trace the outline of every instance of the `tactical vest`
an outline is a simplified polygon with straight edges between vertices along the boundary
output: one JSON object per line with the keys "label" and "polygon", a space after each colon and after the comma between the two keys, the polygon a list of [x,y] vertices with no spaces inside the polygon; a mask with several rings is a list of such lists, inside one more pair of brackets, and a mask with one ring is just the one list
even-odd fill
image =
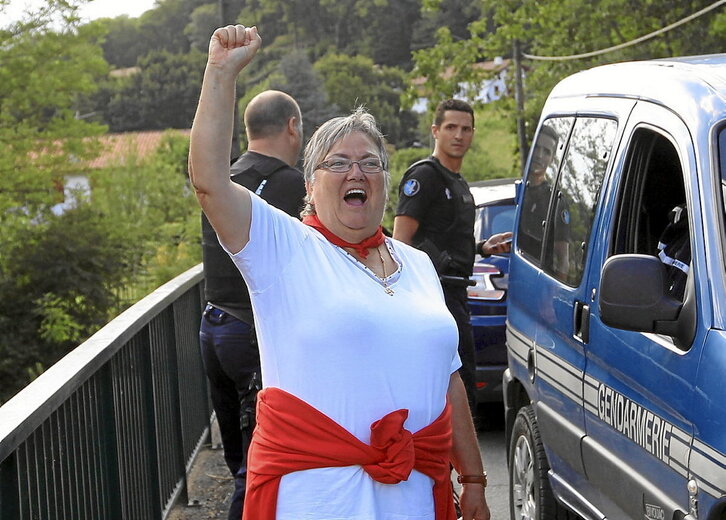
{"label": "tactical vest", "polygon": [[[247,287],[239,271],[227,253],[223,250],[218,241],[216,233],[205,215],[202,213],[202,246],[205,281],[205,298],[207,302],[237,306],[249,307],[249,296]],[[264,176],[254,168],[243,169],[242,172],[232,175],[231,180],[247,188],[251,191],[260,194],[269,177],[286,166],[282,164],[279,168]]]}
{"label": "tactical vest", "polygon": [[439,275],[471,276],[475,253],[474,229],[475,211],[474,201],[466,181],[459,175],[454,174],[431,158],[426,158],[411,165],[405,173],[401,182],[403,185],[412,171],[419,166],[425,164],[432,166],[434,170],[440,174],[449,192],[453,206],[453,218],[449,225],[444,225],[437,229],[433,229],[429,226],[420,226],[413,238],[413,245],[427,253],[432,260]]}

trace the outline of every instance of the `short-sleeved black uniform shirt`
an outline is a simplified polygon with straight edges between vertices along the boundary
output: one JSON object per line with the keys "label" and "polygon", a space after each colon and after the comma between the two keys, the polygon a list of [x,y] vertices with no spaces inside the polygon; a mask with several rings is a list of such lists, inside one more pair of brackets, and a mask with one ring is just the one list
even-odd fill
{"label": "short-sleeved black uniform shirt", "polygon": [[[396,211],[396,216],[409,216],[419,221],[419,228],[413,239],[413,245],[427,252],[441,275],[471,276],[475,252],[475,246],[473,232],[475,207],[468,185],[462,176],[445,168],[434,156],[428,159],[436,162],[436,166],[427,161],[414,166],[405,174],[399,187],[399,199]],[[451,259],[443,265],[439,262],[442,253]]]}

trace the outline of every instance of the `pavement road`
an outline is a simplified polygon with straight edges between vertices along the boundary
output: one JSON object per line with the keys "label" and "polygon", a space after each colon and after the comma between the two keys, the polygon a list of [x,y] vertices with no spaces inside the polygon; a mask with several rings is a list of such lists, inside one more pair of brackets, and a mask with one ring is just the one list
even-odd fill
{"label": "pavement road", "polygon": [[[229,501],[233,487],[233,482],[224,463],[219,443],[218,431],[213,427],[211,444],[203,447],[195,460],[190,474],[188,504],[177,504],[170,513],[168,520],[226,520]],[[492,516],[492,520],[509,520],[508,491],[508,474],[506,464],[503,412],[502,404],[493,404],[480,407],[480,416],[483,420],[478,432],[479,446],[488,476],[487,500]]]}
{"label": "pavement road", "polygon": [[492,520],[506,520],[510,519],[508,498],[509,494],[509,478],[506,459],[506,446],[504,428],[504,415],[502,403],[483,406],[480,410],[480,416],[483,420],[483,425],[479,428],[478,435],[479,445],[488,478],[488,483],[486,495],[491,514]]}

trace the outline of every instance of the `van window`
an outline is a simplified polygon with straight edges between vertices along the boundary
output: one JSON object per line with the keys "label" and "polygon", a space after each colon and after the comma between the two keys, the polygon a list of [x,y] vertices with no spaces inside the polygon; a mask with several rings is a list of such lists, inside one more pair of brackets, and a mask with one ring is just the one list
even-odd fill
{"label": "van window", "polygon": [[[720,130],[718,140],[719,165],[720,173],[722,202],[723,214],[722,212],[723,225],[726,229],[726,126]],[[726,232],[723,232],[723,239],[726,239]]]}
{"label": "van window", "polygon": [[576,120],[559,177],[553,202],[554,210],[550,218],[551,224],[547,227],[544,269],[559,280],[571,286],[578,286],[582,277],[595,211],[617,129],[617,122],[611,119],[588,117],[581,117]]}
{"label": "van window", "polygon": [[534,146],[529,166],[523,199],[518,230],[518,246],[525,257],[539,265],[542,254],[542,247],[546,221],[552,192],[570,131],[574,121],[573,117],[550,118],[543,123]]}
{"label": "van window", "polygon": [[673,296],[682,299],[690,263],[690,237],[682,166],[676,149],[667,137],[652,129],[640,128],[635,131],[627,155],[622,184],[619,190],[618,211],[614,219],[614,237],[611,254],[624,254],[631,253],[657,255],[666,266],[670,281],[670,291]]}

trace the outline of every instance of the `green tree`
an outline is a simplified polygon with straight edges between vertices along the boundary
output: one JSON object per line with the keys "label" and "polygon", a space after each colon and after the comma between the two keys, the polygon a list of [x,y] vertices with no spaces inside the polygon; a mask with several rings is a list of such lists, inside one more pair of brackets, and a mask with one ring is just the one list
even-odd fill
{"label": "green tree", "polygon": [[317,61],[314,67],[323,79],[326,92],[329,100],[345,112],[349,112],[359,105],[364,105],[376,118],[382,131],[390,142],[398,146],[408,145],[412,140],[417,122],[414,114],[400,109],[400,97],[405,87],[405,74],[397,68],[376,66],[371,58],[363,56],[349,56],[341,54],[329,54]]}
{"label": "green tree", "polygon": [[48,215],[43,223],[31,226],[6,249],[8,259],[0,276],[0,286],[3,296],[0,302],[0,379],[0,400],[5,400],[27,383],[32,375],[28,368],[48,367],[105,323],[111,316],[109,311],[117,306],[113,289],[121,280],[131,255],[133,244],[125,241],[118,232],[113,219],[98,213],[85,203],[59,216]]}
{"label": "green tree", "polygon": [[220,26],[219,3],[208,3],[195,8],[191,14],[189,24],[185,27],[184,31],[190,42],[192,47],[201,52],[206,52],[208,48],[211,36],[216,28]]}
{"label": "green tree", "polygon": [[199,211],[195,196],[189,186],[186,170],[186,161],[188,154],[188,138],[169,131],[163,138],[160,146],[148,159],[140,160],[133,149],[127,150],[121,164],[106,169],[94,171],[91,176],[93,194],[91,204],[96,211],[113,219],[116,227],[126,242],[132,243],[137,256],[129,262],[125,284],[133,289],[131,295],[124,298],[133,301],[190,267],[201,261]]}
{"label": "green tree", "polygon": [[[543,2],[479,0],[481,17],[470,24],[468,38],[458,39],[445,27],[436,32],[436,45],[416,52],[412,77],[427,77],[425,94],[433,101],[458,93],[460,83],[475,83],[487,77],[471,67],[472,63],[497,56],[512,56],[513,42],[518,40],[526,54],[541,56],[564,56],[594,51],[625,43],[669,25],[712,4],[712,0],[667,0],[656,2],[645,0],[598,0],[588,3],[571,0],[555,0]],[[579,70],[609,62],[720,52],[726,31],[722,15],[713,11],[673,30],[634,46],[582,59],[555,61],[525,60],[525,116],[528,134],[532,133],[546,95],[560,79]],[[516,107],[510,102],[504,105],[514,124]],[[454,74],[445,78],[442,73],[449,66],[453,66]],[[420,94],[409,89],[409,101]]]}
{"label": "green tree", "polygon": [[207,0],[159,0],[154,9],[148,10],[139,17],[139,23],[140,39],[147,50],[140,57],[150,52],[164,50],[174,54],[184,54],[190,50],[190,41],[185,33],[185,29],[189,23],[191,15],[196,8],[210,2]]}
{"label": "green tree", "polygon": [[[155,7],[147,11],[137,18],[130,18],[125,15],[92,21],[89,25],[98,25],[103,27],[106,34],[103,44],[104,58],[115,68],[123,68],[135,66],[138,60],[152,51],[164,50],[176,54],[185,54],[191,49],[192,39],[198,36],[194,33],[190,35],[186,30],[190,23],[195,25],[202,20],[194,20],[193,13],[199,7],[210,3],[209,0],[162,0],[155,3]],[[217,18],[215,27],[220,24]]]}
{"label": "green tree", "polygon": [[270,77],[269,88],[280,90],[292,96],[300,106],[304,125],[304,136],[305,142],[318,126],[332,117],[340,114],[339,108],[334,104],[330,102],[324,88],[323,81],[315,70],[305,54],[301,52],[287,54],[280,62],[278,70]]}
{"label": "green tree", "polygon": [[359,49],[360,53],[371,57],[376,64],[399,67],[408,71],[412,65],[411,54],[415,29],[421,18],[420,0],[397,0],[389,2],[387,6],[382,6],[370,11],[366,25],[365,37]]}
{"label": "green tree", "polygon": [[462,40],[469,37],[468,25],[481,17],[482,2],[465,0],[422,0],[419,4],[421,11],[420,16],[413,28],[412,49],[423,49],[428,48],[436,44],[435,36],[440,29],[445,28],[454,40]]}
{"label": "green tree", "polygon": [[106,74],[107,66],[102,57],[100,43],[103,32],[98,26],[79,26],[76,14],[77,2],[48,2],[35,14],[0,30],[0,229],[0,294],[0,401],[4,400],[66,352],[77,340],[105,321],[111,298],[106,286],[97,282],[102,278],[112,279],[124,257],[112,241],[114,228],[86,208],[79,207],[59,216],[53,214],[52,207],[62,201],[65,176],[77,172],[80,164],[97,154],[98,148],[92,137],[103,131],[102,127],[77,118],[78,98],[93,91],[99,78]]}
{"label": "green tree", "polygon": [[238,20],[248,25],[257,25],[265,41],[266,47],[284,42],[287,51],[306,49],[312,62],[330,52],[353,55],[362,54],[372,57],[379,63],[407,68],[410,64],[410,43],[414,24],[420,17],[420,0],[251,0],[246,2]]}
{"label": "green tree", "polygon": [[106,33],[102,46],[105,59],[113,68],[126,68],[135,66],[139,57],[145,55],[149,50],[141,37],[139,18],[130,18],[126,15],[113,18],[105,18],[93,21],[91,25],[100,25]]}
{"label": "green tree", "polygon": [[206,59],[204,54],[195,50],[185,54],[172,54],[167,51],[159,51],[153,52],[140,59],[138,72],[128,77],[109,80],[94,98],[94,109],[103,115],[103,120],[113,132],[174,128],[189,128],[192,122],[200,91],[202,77]]}
{"label": "green tree", "polygon": [[0,276],[0,364],[0,401],[6,399],[100,327],[124,307],[201,260],[199,210],[185,172],[188,138],[169,134],[151,157],[141,162],[131,149],[117,166],[89,172],[92,188],[91,199],[80,199],[77,206],[60,215],[48,214],[42,220],[27,225],[15,240],[9,243]]}
{"label": "green tree", "polygon": [[[100,31],[94,27],[78,27],[74,18],[75,8],[69,4],[52,2],[42,12],[42,16],[14,24],[0,30],[0,227],[4,230],[0,237],[0,250],[6,251],[7,241],[12,241],[30,222],[42,220],[61,196],[57,188],[63,184],[65,174],[73,172],[77,161],[89,158],[98,150],[87,138],[103,131],[103,127],[76,118],[77,100],[80,95],[92,92],[96,87],[96,80],[107,72],[107,68],[99,47]],[[49,22],[65,15],[69,20],[62,30],[50,30]],[[0,255],[0,269],[7,256]]]}
{"label": "green tree", "polygon": [[[105,130],[103,126],[89,122],[79,100],[92,94],[99,79],[107,75],[108,67],[102,56],[101,43],[105,30],[103,24],[79,25],[76,2],[48,0],[48,4],[28,19],[0,29],[0,229],[0,353],[0,402],[5,400],[103,324],[119,309],[119,287],[132,280],[139,265],[151,273],[152,283],[177,273],[180,269],[198,261],[199,214],[184,174],[187,141],[170,141],[147,165],[136,170],[147,177],[146,191],[134,192],[140,201],[126,213],[103,203],[104,188],[94,188],[92,202],[80,196],[74,206],[58,216],[52,208],[64,199],[63,188],[66,175],[84,173],[86,164],[98,154],[100,144],[93,138]],[[143,223],[148,235],[138,234],[127,222]],[[161,179],[155,185],[148,179]]]}

